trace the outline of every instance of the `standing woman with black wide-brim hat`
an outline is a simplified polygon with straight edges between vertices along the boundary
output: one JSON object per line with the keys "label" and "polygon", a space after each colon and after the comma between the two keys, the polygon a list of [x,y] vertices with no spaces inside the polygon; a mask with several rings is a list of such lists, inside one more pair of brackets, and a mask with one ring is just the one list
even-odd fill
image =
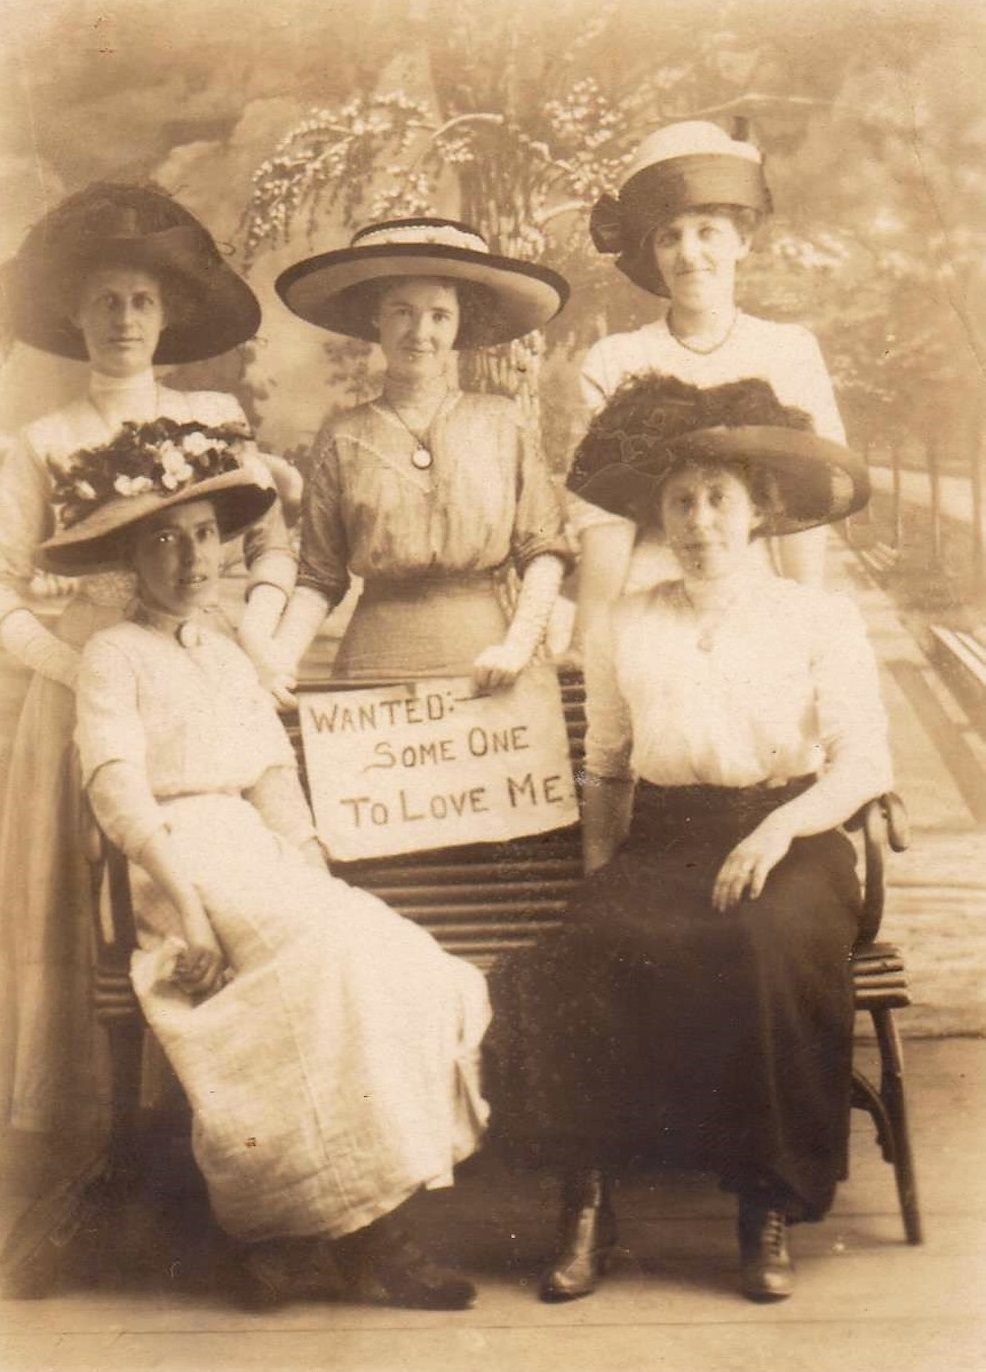
{"label": "standing woman with black wide-brim hat", "polygon": [[[561,504],[540,452],[513,403],[504,397],[462,391],[453,373],[453,351],[501,344],[545,325],[562,307],[569,293],[564,279],[545,267],[493,254],[476,230],[455,221],[422,217],[373,224],[356,234],[350,247],[300,261],[278,277],[277,290],[291,311],[319,327],[380,344],[387,365],[381,395],[326,423],[315,441],[312,474],[305,492],[298,585],[276,638],[288,681],[327,612],[343,598],[353,572],[363,578],[363,592],[336,659],[336,676],[372,678],[472,674],[481,689],[508,686],[529,663],[543,635],[569,556]],[[511,564],[522,579],[517,607],[509,624],[496,591],[497,575]]]}
{"label": "standing woman with black wide-brim hat", "polygon": [[[260,321],[255,295],[224,260],[210,234],[189,211],[158,187],[98,182],[67,198],[32,227],[15,257],[1,269],[7,323],[15,338],[51,354],[90,363],[86,394],[26,426],[0,472],[0,645],[35,674],[26,697],[11,755],[0,836],[0,1124],[81,1139],[89,1125],[101,1124],[108,1097],[102,1038],[92,1014],[89,873],[81,848],[80,796],[73,763],[74,690],[81,647],[94,631],[120,619],[133,594],[133,578],[117,571],[80,577],[73,597],[52,630],[38,620],[25,596],[35,568],[36,549],[60,527],[51,496],[55,477],[73,468],[74,455],[110,440],[126,425],[162,419],[182,426],[229,427],[249,432],[243,412],[234,397],[213,391],[176,391],[158,382],[153,366],[193,362],[218,355],[252,338]],[[241,625],[248,634],[276,619],[294,583],[294,561],[280,516],[274,513],[245,536],[250,602]]]}
{"label": "standing woman with black wide-brim hat", "polygon": [[[746,136],[732,136],[714,122],[696,120],[670,124],[646,136],[634,155],[616,195],[603,195],[591,211],[590,232],[597,251],[615,256],[617,269],[637,286],[666,304],[652,321],[635,330],[607,335],[592,346],[584,358],[581,375],[583,397],[591,413],[597,413],[625,380],[650,373],[671,376],[701,388],[758,376],[769,383],[782,402],[806,412],[817,435],[841,443],[845,436],[826,367],[815,337],[800,324],[772,322],[747,313],[736,302],[737,277],[773,204],[760,151]],[[635,526],[575,501],[582,548],[578,623],[586,626],[594,613],[627,586],[642,585],[675,573],[672,560],[657,538],[641,539],[631,565]],[[816,529],[770,540],[770,555],[778,573],[809,584],[820,584],[824,571],[825,529]]]}

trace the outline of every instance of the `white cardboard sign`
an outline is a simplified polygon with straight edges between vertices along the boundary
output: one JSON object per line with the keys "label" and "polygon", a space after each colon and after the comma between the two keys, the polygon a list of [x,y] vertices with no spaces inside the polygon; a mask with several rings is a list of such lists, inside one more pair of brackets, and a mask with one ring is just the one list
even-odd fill
{"label": "white cardboard sign", "polygon": [[389,686],[303,693],[300,699],[301,730],[311,798],[318,832],[333,859],[347,861],[537,834],[577,822],[578,813],[559,686],[552,670],[543,667],[528,671],[509,691],[475,697],[469,678],[432,678]]}

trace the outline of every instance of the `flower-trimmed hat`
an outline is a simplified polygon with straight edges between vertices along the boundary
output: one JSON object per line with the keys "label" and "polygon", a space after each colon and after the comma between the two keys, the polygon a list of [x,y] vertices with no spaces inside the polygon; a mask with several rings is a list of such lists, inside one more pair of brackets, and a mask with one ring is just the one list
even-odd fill
{"label": "flower-trimmed hat", "polygon": [[780,509],[767,510],[758,534],[788,534],[842,519],[866,505],[871,489],[866,464],[844,445],[816,436],[805,412],[781,405],[769,383],[756,377],[702,389],[668,376],[652,373],[627,380],[594,418],[578,449],[566,483],[571,491],[607,511],[643,523],[653,520],[658,489],[672,471],[686,464],[741,467],[771,474],[780,500]]}
{"label": "flower-trimmed hat", "polygon": [[378,339],[374,319],[376,296],[367,287],[374,282],[393,277],[434,277],[471,283],[488,289],[495,301],[494,309],[463,312],[456,348],[478,348],[503,343],[543,326],[562,309],[570,290],[564,278],[549,268],[492,253],[482,235],[465,223],[422,216],[374,223],[356,232],[348,248],[323,253],[300,261],[282,272],[275,283],[279,296],[293,313],[318,327],[370,341]]}
{"label": "flower-trimmed hat", "polygon": [[84,275],[97,267],[120,266],[139,268],[165,281],[177,283],[181,289],[180,309],[174,309],[163,330],[154,359],[156,363],[186,363],[214,357],[253,337],[260,323],[260,307],[250,287],[227,264],[205,226],[166,192],[153,186],[109,182],[93,184],[66,199],[31,228],[16,256],[0,268],[0,283],[11,333],[22,341],[54,355],[86,361],[87,355],[84,337],[71,319]]}
{"label": "flower-trimmed hat", "polygon": [[650,237],[657,226],[683,212],[711,205],[726,205],[766,214],[773,208],[759,149],[745,139],[732,137],[716,124],[706,121],[685,121],[667,126],[644,139],[629,165],[616,198],[604,193],[592,208],[589,233],[599,253],[617,254],[616,266],[636,284],[653,294],[665,296],[669,293],[651,252]]}
{"label": "flower-trimmed hat", "polygon": [[35,561],[45,570],[66,575],[81,575],[118,568],[126,545],[125,534],[135,523],[172,506],[207,498],[214,505],[222,539],[228,540],[245,531],[265,514],[276,498],[276,489],[267,468],[252,451],[252,440],[240,428],[230,425],[210,427],[163,418],[145,423],[127,422],[107,444],[77,452],[63,464],[48,460],[53,480],[52,499],[60,531],[39,546]]}

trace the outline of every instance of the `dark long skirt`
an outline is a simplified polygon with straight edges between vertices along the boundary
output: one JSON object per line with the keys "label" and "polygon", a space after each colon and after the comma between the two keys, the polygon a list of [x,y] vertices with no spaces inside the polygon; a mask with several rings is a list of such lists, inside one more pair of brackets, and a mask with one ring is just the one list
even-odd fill
{"label": "dark long skirt", "polygon": [[662,1164],[716,1171],[727,1190],[759,1191],[795,1219],[818,1219],[829,1209],[837,1181],[845,1175],[850,1101],[853,1000],[849,961],[858,930],[860,894],[852,845],[838,831],[798,840],[771,874],[762,895],[719,915],[710,905],[713,881],[727,853],[775,807],[805,787],[801,782],[782,789],[662,788],[640,784],[629,839],[613,861],[587,879],[570,905],[564,927],[500,962],[491,976],[495,1020],[487,1041],[494,1138],[515,1165],[554,1167]]}

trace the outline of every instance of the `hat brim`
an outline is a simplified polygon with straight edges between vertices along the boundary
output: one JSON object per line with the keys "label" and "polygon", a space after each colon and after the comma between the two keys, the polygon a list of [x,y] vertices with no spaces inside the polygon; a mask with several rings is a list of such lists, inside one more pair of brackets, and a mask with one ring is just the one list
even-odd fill
{"label": "hat brim", "polygon": [[192,484],[166,498],[152,491],[131,497],[120,497],[101,506],[77,524],[42,543],[35,554],[36,564],[45,571],[72,576],[114,570],[120,566],[129,532],[139,522],[166,509],[200,500],[210,500],[215,509],[222,539],[227,541],[241,534],[263,517],[277,498],[273,483],[263,484],[256,474],[237,469]]}
{"label": "hat brim", "polygon": [[456,348],[479,348],[503,343],[544,326],[561,311],[570,293],[567,281],[547,267],[492,254],[433,244],[382,244],[331,251],[297,262],[279,275],[274,286],[284,303],[295,315],[323,329],[373,342],[378,338],[372,315],[375,301],[365,285],[390,277],[434,277],[474,283],[490,289],[497,301],[496,313],[462,322]]}
{"label": "hat brim", "polygon": [[618,459],[570,485],[581,497],[609,512],[642,523],[654,517],[657,492],[670,472],[683,463],[750,465],[767,469],[776,479],[783,510],[769,515],[757,533],[783,535],[838,521],[861,509],[870,497],[870,481],[865,463],[847,447],[806,431],[776,426],[742,426],[696,430],[665,445],[658,444],[632,461]]}
{"label": "hat brim", "polygon": [[252,338],[260,327],[261,311],[253,291],[223,259],[206,230],[187,225],[131,237],[111,237],[56,246],[34,240],[4,266],[0,286],[5,296],[13,333],[20,340],[43,351],[75,360],[89,360],[83,335],[71,321],[77,290],[87,272],[101,266],[137,267],[162,280],[167,304],[167,282],[174,279],[183,288],[180,312],[163,330],[153,361],[158,364],[188,363],[215,357]]}

